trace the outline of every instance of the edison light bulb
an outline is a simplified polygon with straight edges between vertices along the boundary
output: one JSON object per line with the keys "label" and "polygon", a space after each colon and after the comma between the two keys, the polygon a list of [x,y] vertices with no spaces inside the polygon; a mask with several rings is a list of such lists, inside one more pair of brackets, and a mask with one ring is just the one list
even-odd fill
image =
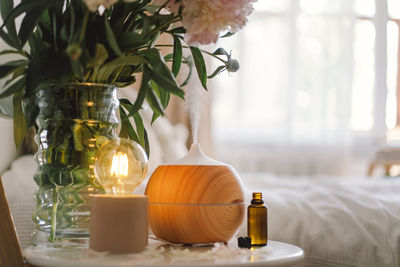
{"label": "edison light bulb", "polygon": [[143,181],[146,175],[148,167],[147,166],[147,157],[145,152],[141,146],[135,142],[125,138],[122,138],[117,140],[109,140],[100,147],[97,153],[97,157],[95,167],[96,176],[100,183],[104,188],[107,194],[122,195],[126,195],[131,194],[136,187]]}

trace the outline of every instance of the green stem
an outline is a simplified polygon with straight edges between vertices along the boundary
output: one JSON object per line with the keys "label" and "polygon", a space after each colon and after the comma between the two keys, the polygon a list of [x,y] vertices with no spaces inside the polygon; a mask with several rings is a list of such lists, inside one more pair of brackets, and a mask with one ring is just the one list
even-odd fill
{"label": "green stem", "polygon": [[151,31],[149,32],[148,36],[152,35],[153,34],[158,31],[164,27],[173,23],[176,22],[180,21],[180,16],[178,15],[179,16],[175,16],[170,20],[162,24]]}
{"label": "green stem", "polygon": [[48,239],[52,243],[55,239],[57,223],[57,218],[58,200],[58,189],[56,186],[53,191],[53,206],[51,216],[51,228],[50,235]]}
{"label": "green stem", "polygon": [[90,12],[91,11],[87,10],[86,11],[82,27],[82,29],[79,40],[79,43],[82,43],[83,40],[85,35],[87,25]]}
{"label": "green stem", "polygon": [[[200,50],[201,52],[213,57],[219,60],[225,64],[227,64],[227,61],[226,61],[219,57],[205,50],[201,49]],[[173,45],[161,44],[159,45],[155,45],[155,47],[173,47]],[[188,49],[191,47],[183,45],[185,46],[181,46],[184,48]]]}

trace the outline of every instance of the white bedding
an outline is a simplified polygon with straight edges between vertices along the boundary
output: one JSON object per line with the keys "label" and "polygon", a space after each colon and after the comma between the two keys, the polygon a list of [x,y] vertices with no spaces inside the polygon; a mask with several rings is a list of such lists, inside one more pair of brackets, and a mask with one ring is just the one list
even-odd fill
{"label": "white bedding", "polygon": [[[327,176],[311,177],[281,177],[265,174],[242,174],[242,178],[245,185],[247,204],[253,191],[261,191],[268,206],[269,239],[288,242],[301,246],[305,252],[306,260],[303,266],[399,266],[400,234],[400,178],[394,179],[378,179],[340,178]],[[240,235],[246,235],[246,226],[244,223]]]}

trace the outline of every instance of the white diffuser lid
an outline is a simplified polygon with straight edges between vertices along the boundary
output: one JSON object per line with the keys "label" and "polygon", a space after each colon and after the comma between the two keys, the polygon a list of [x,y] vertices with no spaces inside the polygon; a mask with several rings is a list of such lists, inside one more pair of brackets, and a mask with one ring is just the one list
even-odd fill
{"label": "white diffuser lid", "polygon": [[217,161],[205,155],[200,146],[200,144],[192,144],[189,151],[188,152],[185,156],[171,163],[167,164],[168,165],[220,165],[228,165],[222,162],[218,161]]}

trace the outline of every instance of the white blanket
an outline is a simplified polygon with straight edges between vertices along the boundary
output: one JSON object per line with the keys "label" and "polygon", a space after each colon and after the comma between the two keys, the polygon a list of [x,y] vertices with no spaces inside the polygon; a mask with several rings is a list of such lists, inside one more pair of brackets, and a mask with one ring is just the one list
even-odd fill
{"label": "white blanket", "polygon": [[[242,174],[242,179],[245,185],[246,201],[250,203],[251,193],[261,191],[268,206],[269,239],[292,243],[302,247],[305,252],[306,260],[303,265],[310,266],[400,266],[400,178],[392,179],[341,178],[325,176],[313,177],[280,177],[264,174]],[[246,224],[244,224],[239,234],[246,235]]]}

